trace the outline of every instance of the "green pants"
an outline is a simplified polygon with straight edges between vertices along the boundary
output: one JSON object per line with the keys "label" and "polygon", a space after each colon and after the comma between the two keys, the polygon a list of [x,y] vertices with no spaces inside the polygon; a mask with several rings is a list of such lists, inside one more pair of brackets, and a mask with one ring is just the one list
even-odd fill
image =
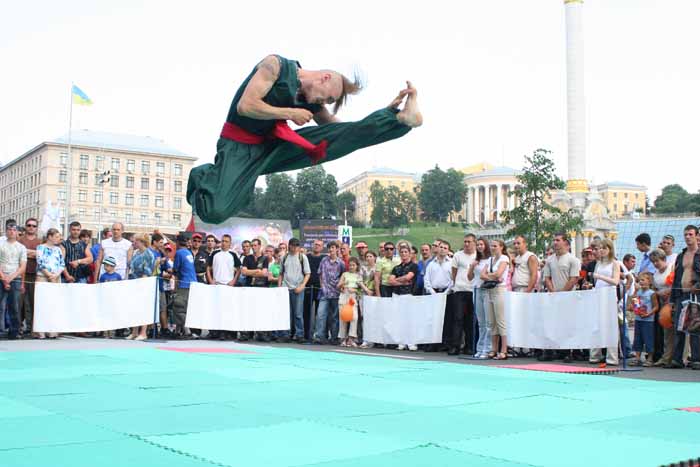
{"label": "green pants", "polygon": [[[187,190],[187,198],[195,213],[206,223],[218,224],[235,215],[250,201],[258,176],[274,173],[301,169],[311,166],[310,159],[301,148],[290,143],[279,140],[271,140],[259,145],[249,145],[225,139],[219,139],[214,164],[204,164],[195,168],[190,172]],[[397,110],[385,108],[374,112],[360,121],[332,123],[304,128],[296,131],[315,145],[325,139],[328,143],[326,161],[336,160],[357,150],[404,136],[411,128],[396,119]]]}

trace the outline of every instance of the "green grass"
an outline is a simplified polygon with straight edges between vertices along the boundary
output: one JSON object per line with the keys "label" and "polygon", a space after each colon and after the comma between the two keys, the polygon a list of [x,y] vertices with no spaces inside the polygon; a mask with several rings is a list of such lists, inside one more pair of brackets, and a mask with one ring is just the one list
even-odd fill
{"label": "green grass", "polygon": [[[353,228],[353,243],[362,240],[367,242],[370,250],[377,251],[379,243],[383,241],[391,241],[395,243],[401,240],[407,240],[413,245],[419,248],[422,243],[432,243],[437,237],[449,241],[453,251],[456,251],[461,248],[465,231],[461,224],[454,226],[450,223],[428,223],[418,222],[402,228],[408,231],[405,235],[399,235],[397,231],[401,229],[359,228]],[[295,230],[293,234],[298,235],[298,230]]]}

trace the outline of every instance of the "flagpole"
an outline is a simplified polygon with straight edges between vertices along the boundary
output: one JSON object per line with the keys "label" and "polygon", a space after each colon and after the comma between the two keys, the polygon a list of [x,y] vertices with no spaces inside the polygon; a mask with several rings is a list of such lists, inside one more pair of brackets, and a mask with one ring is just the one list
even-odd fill
{"label": "flagpole", "polygon": [[69,105],[69,120],[68,143],[67,173],[68,171],[67,182],[66,197],[64,209],[65,210],[63,232],[64,239],[68,237],[69,229],[68,227],[71,203],[71,193],[73,173],[72,172],[72,118],[73,96],[73,84],[71,81]]}

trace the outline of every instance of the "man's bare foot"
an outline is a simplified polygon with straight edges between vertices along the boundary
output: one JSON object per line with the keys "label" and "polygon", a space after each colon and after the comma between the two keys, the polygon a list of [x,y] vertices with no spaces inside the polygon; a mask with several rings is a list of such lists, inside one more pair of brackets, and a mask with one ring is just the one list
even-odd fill
{"label": "man's bare foot", "polygon": [[413,128],[421,126],[423,122],[423,117],[419,110],[417,102],[417,90],[410,81],[407,81],[407,88],[403,92],[405,91],[407,97],[406,102],[402,110],[397,115],[397,119],[401,122]]}

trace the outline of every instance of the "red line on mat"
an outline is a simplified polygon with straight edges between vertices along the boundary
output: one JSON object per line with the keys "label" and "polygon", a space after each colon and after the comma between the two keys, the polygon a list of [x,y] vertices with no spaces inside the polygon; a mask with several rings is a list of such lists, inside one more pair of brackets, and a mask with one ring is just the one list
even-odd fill
{"label": "red line on mat", "polygon": [[498,368],[504,368],[549,372],[570,373],[587,374],[598,373],[607,374],[617,372],[617,369],[603,368],[589,368],[564,365],[552,364],[537,363],[535,364],[509,365],[497,365]]}

